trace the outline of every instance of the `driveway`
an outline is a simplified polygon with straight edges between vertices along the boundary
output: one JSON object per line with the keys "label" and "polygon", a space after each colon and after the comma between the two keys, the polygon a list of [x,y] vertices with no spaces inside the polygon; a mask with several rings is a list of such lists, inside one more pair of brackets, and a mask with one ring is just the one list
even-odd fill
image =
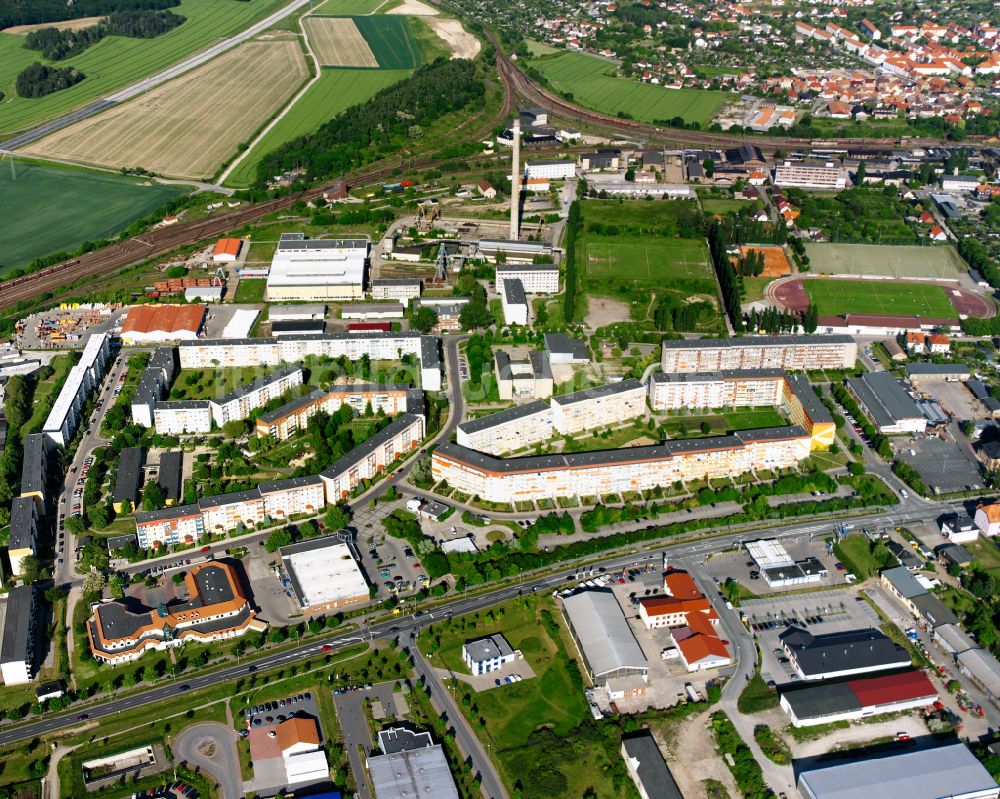
{"label": "driveway", "polygon": [[219,723],[206,722],[192,725],[180,732],[174,742],[173,751],[176,762],[184,761],[200,768],[211,775],[219,785],[221,799],[242,799],[243,795],[241,773],[235,743],[235,733]]}

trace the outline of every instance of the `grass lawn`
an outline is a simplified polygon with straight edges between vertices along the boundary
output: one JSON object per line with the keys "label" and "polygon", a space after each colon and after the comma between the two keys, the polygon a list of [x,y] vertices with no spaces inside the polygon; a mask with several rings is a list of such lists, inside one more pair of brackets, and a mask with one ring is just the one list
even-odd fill
{"label": "grass lawn", "polygon": [[74,86],[38,99],[26,99],[18,96],[14,85],[17,74],[34,61],[44,61],[37,52],[22,48],[23,36],[0,33],[0,89],[7,97],[0,107],[0,134],[19,130],[79,107],[100,96],[106,95],[142,77],[156,72],[213,42],[243,30],[287,3],[289,0],[250,0],[246,2],[220,2],[216,0],[184,0],[170,11],[185,17],[185,23],[153,40],[116,36],[107,37],[78,55],[57,62],[59,66],[74,66],[85,74],[85,79]]}
{"label": "grass lawn", "polygon": [[538,56],[554,54],[560,52],[559,48],[530,39],[526,39],[525,43],[531,55],[536,57]]}
{"label": "grass lawn", "polygon": [[74,249],[85,241],[100,239],[117,233],[137,218],[152,211],[186,191],[183,186],[157,184],[107,173],[17,161],[12,170],[9,162],[0,165],[0,216],[4,221],[0,228],[0,272],[24,266],[36,258]]}
{"label": "grass lawn", "polygon": [[996,577],[1000,577],[1000,550],[992,539],[988,539],[980,537],[974,541],[964,545],[968,550],[974,559],[983,569],[990,572]]}
{"label": "grass lawn", "polygon": [[179,370],[170,393],[169,400],[195,400],[219,397],[266,374],[268,370],[257,367],[230,367],[232,368]]}
{"label": "grass lawn", "polygon": [[834,545],[834,554],[845,566],[847,570],[855,574],[859,580],[863,580],[879,571],[881,565],[871,553],[868,539],[863,535],[851,535]]}
{"label": "grass lawn", "polygon": [[823,274],[875,275],[900,277],[957,278],[968,272],[968,268],[952,245],[934,246],[810,243],[805,246],[812,273]]}
{"label": "grass lawn", "polygon": [[257,165],[263,157],[283,144],[299,136],[313,132],[347,108],[367,101],[379,91],[404,79],[411,74],[411,70],[377,69],[373,70],[355,69],[323,69],[319,78],[280,121],[274,126],[232,173],[225,184],[240,187],[250,186],[256,178]]}
{"label": "grass lawn", "polygon": [[745,290],[745,294],[743,298],[743,302],[750,302],[759,301],[763,299],[765,295],[766,287],[772,282],[773,278],[765,277],[743,277],[743,283]]}
{"label": "grass lawn", "polygon": [[[758,408],[719,414],[669,417],[661,422],[669,434],[671,438],[678,439],[694,438],[719,435],[735,431],[787,425],[788,421],[775,409],[767,408]],[[708,432],[702,432],[702,426],[706,422],[709,426]]]}
{"label": "grass lawn", "polygon": [[40,431],[51,409],[56,397],[56,387],[61,387],[74,363],[69,354],[54,356],[49,365],[54,369],[54,374],[49,378],[37,384],[33,396],[33,406],[32,415],[20,431],[22,442],[28,434]]}
{"label": "grass lawn", "polygon": [[616,115],[620,112],[629,114],[640,121],[651,123],[666,122],[678,117],[690,122],[708,123],[721,106],[734,96],[723,92],[689,89],[670,90],[624,78],[615,77],[616,63],[585,54],[564,52],[559,54],[534,59],[531,63],[557,90],[572,97],[574,101],[609,115]]}
{"label": "grass lawn", "polygon": [[237,303],[259,304],[264,302],[267,283],[266,279],[241,279],[238,283],[234,301]]}
{"label": "grass lawn", "polygon": [[386,0],[328,0],[315,9],[312,13],[319,15],[348,16],[369,14],[386,4]]}
{"label": "grass lawn", "polygon": [[413,69],[420,63],[419,50],[411,29],[409,19],[402,15],[372,15],[354,17],[354,22],[361,34],[368,44],[381,69]]}
{"label": "grass lawn", "polygon": [[589,717],[568,633],[561,623],[561,614],[550,597],[525,597],[494,609],[434,626],[420,636],[419,644],[433,665],[466,671],[461,662],[462,642],[501,632],[513,648],[521,650],[537,677],[477,693],[459,681],[457,689],[459,703],[481,737],[488,742],[508,786],[521,785],[524,799],[585,796],[592,786],[597,797],[631,797],[631,788],[611,779],[619,757],[617,740],[604,746],[574,734]]}
{"label": "grass lawn", "polygon": [[848,313],[869,314],[917,315],[925,317],[940,317],[955,318],[958,314],[941,286],[912,283],[868,282],[837,280],[805,280],[804,284],[811,301],[817,305],[821,316],[830,316]]}
{"label": "grass lawn", "polygon": [[704,285],[700,290],[706,293],[714,292],[714,276],[708,262],[708,251],[705,242],[699,239],[651,238],[644,240],[613,236],[601,236],[587,233],[585,247],[587,278],[596,283],[612,280],[660,286],[665,283],[675,287],[679,281],[684,286]]}
{"label": "grass lawn", "polygon": [[740,211],[748,206],[749,200],[739,199],[705,198],[701,200],[703,210],[708,214],[724,214],[733,211]]}

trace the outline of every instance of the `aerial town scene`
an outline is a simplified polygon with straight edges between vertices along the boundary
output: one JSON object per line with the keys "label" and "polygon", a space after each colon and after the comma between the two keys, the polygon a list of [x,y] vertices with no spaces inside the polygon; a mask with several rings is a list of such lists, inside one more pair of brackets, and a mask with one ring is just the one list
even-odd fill
{"label": "aerial town scene", "polygon": [[1000,799],[1000,10],[984,0],[587,0],[0,0],[0,799]]}

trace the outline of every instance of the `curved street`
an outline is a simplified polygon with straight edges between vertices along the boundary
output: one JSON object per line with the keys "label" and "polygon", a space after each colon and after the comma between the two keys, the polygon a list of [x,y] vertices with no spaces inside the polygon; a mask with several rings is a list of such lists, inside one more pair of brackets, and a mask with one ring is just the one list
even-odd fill
{"label": "curved street", "polygon": [[186,761],[191,767],[208,773],[220,787],[220,799],[240,799],[243,795],[243,790],[240,767],[235,742],[235,733],[221,724],[210,722],[203,722],[186,727],[176,737],[172,747],[175,763]]}

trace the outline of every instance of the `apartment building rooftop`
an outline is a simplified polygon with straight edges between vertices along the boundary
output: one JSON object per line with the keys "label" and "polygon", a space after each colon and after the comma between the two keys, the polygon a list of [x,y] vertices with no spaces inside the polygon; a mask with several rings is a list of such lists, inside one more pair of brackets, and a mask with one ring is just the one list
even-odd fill
{"label": "apartment building rooftop", "polygon": [[567,394],[552,397],[552,402],[562,406],[566,406],[586,401],[604,398],[643,388],[643,384],[638,380],[633,378],[629,378],[615,383],[610,383]]}
{"label": "apartment building rooftop", "polygon": [[461,423],[459,427],[464,433],[469,434],[479,432],[540,413],[550,411],[550,404],[542,399],[531,402]]}

